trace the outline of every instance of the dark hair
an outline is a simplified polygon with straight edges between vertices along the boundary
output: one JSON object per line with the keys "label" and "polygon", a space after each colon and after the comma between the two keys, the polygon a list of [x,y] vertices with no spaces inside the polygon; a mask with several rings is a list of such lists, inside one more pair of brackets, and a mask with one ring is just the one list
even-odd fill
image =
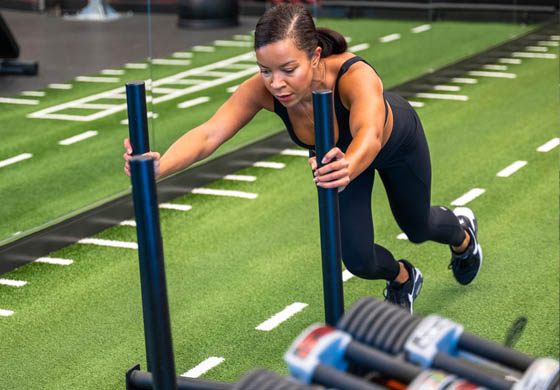
{"label": "dark hair", "polygon": [[308,11],[305,7],[291,4],[279,4],[267,10],[258,21],[255,30],[255,35],[254,48],[255,50],[268,44],[283,40],[287,38],[293,39],[297,48],[306,52],[308,58],[311,58],[317,46],[322,47],[321,58],[327,57],[333,54],[339,54],[345,52],[347,48],[347,44],[345,38],[339,33],[333,30],[326,28],[316,28],[313,19]]}

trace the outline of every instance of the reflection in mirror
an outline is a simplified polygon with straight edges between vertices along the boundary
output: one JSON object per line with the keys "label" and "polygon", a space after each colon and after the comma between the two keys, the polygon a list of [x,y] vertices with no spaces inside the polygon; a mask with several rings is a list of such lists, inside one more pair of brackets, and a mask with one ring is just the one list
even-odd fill
{"label": "reflection in mirror", "polygon": [[[0,146],[0,244],[6,244],[89,209],[129,189],[129,180],[123,173],[123,140],[127,134],[127,117],[124,85],[127,80],[149,80],[148,51],[148,20],[146,12],[134,12],[126,8],[113,9],[105,0],[75,1],[12,0],[1,4],[0,35],[2,62],[0,81],[0,121],[3,142]],[[28,74],[35,67],[39,69],[36,74]]]}

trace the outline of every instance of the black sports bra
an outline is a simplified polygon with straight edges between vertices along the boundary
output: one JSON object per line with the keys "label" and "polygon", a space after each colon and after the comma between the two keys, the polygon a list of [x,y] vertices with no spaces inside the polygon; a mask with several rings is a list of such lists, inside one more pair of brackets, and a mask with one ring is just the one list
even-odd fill
{"label": "black sports bra", "polygon": [[[344,62],[340,68],[335,82],[334,95],[334,109],[339,130],[339,138],[336,146],[340,148],[342,151],[346,151],[352,139],[352,137],[349,126],[349,118],[350,112],[343,105],[338,92],[338,84],[341,77],[346,73],[350,66],[357,62],[364,62],[374,69],[370,64],[359,56],[355,56]],[[296,135],[294,131],[286,108],[273,96],[274,104],[274,111],[283,121],[292,140],[298,145],[311,150],[315,149],[315,145],[308,145],[302,142]],[[385,116],[385,122],[386,124],[388,113],[388,104],[384,94]]]}

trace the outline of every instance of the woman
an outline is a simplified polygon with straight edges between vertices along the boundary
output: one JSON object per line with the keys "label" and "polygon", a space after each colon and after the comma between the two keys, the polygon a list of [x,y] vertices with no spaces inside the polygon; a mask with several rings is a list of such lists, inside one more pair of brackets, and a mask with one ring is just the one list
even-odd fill
{"label": "woman", "polygon": [[[362,59],[349,52],[344,37],[331,29],[316,29],[308,10],[299,6],[282,4],[269,9],[260,19],[255,30],[255,51],[260,73],[245,81],[208,121],[183,135],[167,151],[161,159],[158,153],[150,153],[156,160],[157,178],[162,177],[183,169],[208,156],[250,121],[259,110],[265,109],[281,116],[294,143],[310,150],[313,157],[314,134],[312,90],[326,88],[334,91],[335,129],[336,146],[325,155],[322,168],[318,169],[315,157],[309,159],[316,185],[325,188],[338,188],[341,220],[342,256],[347,269],[361,278],[387,280],[386,300],[412,311],[413,302],[419,294],[423,280],[421,272],[405,260],[397,261],[387,249],[375,244],[371,208],[371,197],[375,169],[379,174],[385,187],[393,214],[398,224],[412,242],[418,243],[431,240],[450,245],[452,256],[450,267],[459,283],[468,284],[477,276],[482,260],[482,253],[477,240],[477,228],[474,213],[465,207],[454,211],[440,206],[430,206],[431,167],[428,147],[419,118],[407,101],[394,94],[384,92],[381,80],[373,68]],[[125,172],[130,176],[128,161],[132,152],[129,141],[125,140]]]}

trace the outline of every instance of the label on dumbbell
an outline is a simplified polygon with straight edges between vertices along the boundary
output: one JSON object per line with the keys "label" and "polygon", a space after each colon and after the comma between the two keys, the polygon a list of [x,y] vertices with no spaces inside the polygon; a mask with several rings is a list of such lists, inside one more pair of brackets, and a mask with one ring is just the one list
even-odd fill
{"label": "label on dumbbell", "polygon": [[424,318],[416,327],[407,340],[405,347],[408,360],[425,368],[431,367],[435,355],[439,352],[444,352],[453,355],[457,355],[457,343],[463,331],[463,327],[445,318],[435,315],[431,315]]}
{"label": "label on dumbbell", "polygon": [[340,370],[346,370],[348,364],[344,359],[344,354],[348,345],[352,340],[351,336],[332,327],[321,325],[313,325],[304,331],[294,342],[290,347],[284,356],[291,375],[304,383],[308,384],[312,383],[313,373],[317,365],[321,364],[330,366]]}
{"label": "label on dumbbell", "polygon": [[488,390],[488,389],[464,380],[463,379],[459,379],[454,381],[446,387],[446,390]]}
{"label": "label on dumbbell", "polygon": [[553,380],[559,375],[560,366],[558,361],[550,358],[541,358],[534,361],[525,372],[522,378],[512,388],[512,390],[547,390],[551,388]]}
{"label": "label on dumbbell", "polygon": [[441,390],[446,389],[449,384],[456,379],[456,377],[445,373],[440,371],[433,371],[424,371],[409,384],[406,390]]}

